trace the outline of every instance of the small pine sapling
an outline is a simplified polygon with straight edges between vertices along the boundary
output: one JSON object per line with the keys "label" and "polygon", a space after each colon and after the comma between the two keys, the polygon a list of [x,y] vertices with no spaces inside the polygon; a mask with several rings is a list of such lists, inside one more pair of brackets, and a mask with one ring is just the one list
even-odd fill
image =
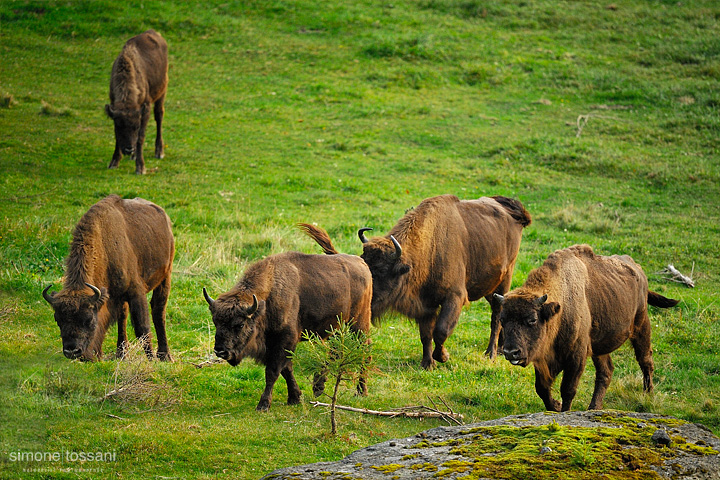
{"label": "small pine sapling", "polygon": [[331,434],[335,435],[337,431],[336,418],[335,414],[340,385],[344,382],[356,381],[358,393],[362,395],[366,394],[366,375],[371,363],[370,342],[369,335],[361,331],[353,330],[351,322],[343,322],[341,318],[338,327],[331,329],[329,337],[324,340],[318,335],[307,331],[303,333],[303,339],[307,341],[306,345],[297,352],[290,352],[290,357],[302,372],[313,375],[313,391],[316,397],[324,393],[325,379],[330,378],[333,385],[330,406]]}

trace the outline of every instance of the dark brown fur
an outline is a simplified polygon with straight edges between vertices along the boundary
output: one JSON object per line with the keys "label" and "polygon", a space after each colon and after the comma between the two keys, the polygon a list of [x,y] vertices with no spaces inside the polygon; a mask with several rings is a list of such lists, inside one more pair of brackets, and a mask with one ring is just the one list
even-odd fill
{"label": "dark brown fur", "polygon": [[155,146],[155,158],[163,158],[164,154],[162,135],[162,122],[164,114],[164,104],[168,81],[168,66],[167,43],[155,30],[149,30],[128,40],[112,66],[110,85],[110,103],[104,107],[107,115],[114,120],[116,144],[112,159],[108,168],[116,168],[123,154],[134,156],[136,164],[136,174],[145,174],[143,151],[146,129],[150,114],[150,105],[154,103],[154,116],[157,127]]}
{"label": "dark brown fur", "polygon": [[[273,387],[280,373],[285,378],[288,389],[288,404],[298,404],[301,393],[293,374],[292,364],[288,357],[288,351],[294,351],[304,331],[313,332],[326,339],[330,328],[338,326],[338,317],[344,321],[351,321],[354,329],[369,333],[371,316],[372,278],[369,269],[359,257],[348,255],[323,256],[289,252],[271,256],[251,265],[242,278],[231,290],[220,295],[216,300],[206,297],[216,327],[215,350],[217,355],[235,366],[246,356],[266,365],[266,383],[264,391],[257,406],[257,410],[268,410],[271,404]],[[357,390],[362,394],[367,393],[363,376]],[[253,294],[258,302],[257,311],[249,314],[253,304]],[[324,378],[315,390],[321,390]]]}
{"label": "dark brown fur", "polygon": [[[100,359],[102,355],[102,343],[111,324],[118,323],[117,355],[121,357],[127,349],[127,315],[129,311],[136,336],[142,340],[148,357],[153,356],[150,334],[150,324],[146,294],[153,290],[151,303],[153,324],[158,338],[158,357],[162,360],[170,360],[165,327],[166,305],[170,290],[174,245],[170,219],[160,207],[140,198],[125,200],[112,194],[92,206],[76,225],[67,261],[64,286],[62,290],[45,296],[54,309],[56,321],[60,327],[64,354],[69,358]],[[95,301],[92,291],[86,284],[94,285],[102,293]]]}
{"label": "dark brown fur", "polygon": [[[610,354],[630,339],[643,374],[645,392],[653,389],[652,373],[654,369],[651,344],[651,328],[647,312],[647,304],[666,308],[676,305],[679,301],[666,298],[648,290],[647,278],[639,265],[629,256],[599,256],[588,245],[577,245],[551,254],[543,265],[530,273],[525,284],[499,299],[502,305],[500,320],[505,333],[504,354],[511,363],[525,367],[531,363],[535,366],[535,387],[547,410],[566,411],[570,409],[588,356],[592,357],[596,370],[595,388],[589,409],[600,409],[614,369]],[[559,372],[564,372],[561,387],[562,404],[551,397],[551,387]]]}
{"label": "dark brown fur", "polygon": [[[417,320],[424,352],[421,364],[424,368],[432,368],[436,361],[445,362],[450,357],[443,344],[456,326],[463,306],[484,296],[491,305],[492,313],[490,341],[486,352],[491,358],[495,358],[500,329],[498,320],[499,306],[493,296],[494,292],[502,294],[509,290],[523,228],[531,223],[531,217],[519,201],[499,196],[462,201],[453,195],[444,195],[426,199],[400,219],[386,236],[373,238],[364,243],[362,256],[373,274],[373,291],[372,314],[375,320],[391,309]],[[335,251],[328,239],[318,237],[313,231],[306,228],[306,232],[322,246],[327,254]],[[397,259],[395,247],[389,236],[394,236],[402,247],[401,257]]]}

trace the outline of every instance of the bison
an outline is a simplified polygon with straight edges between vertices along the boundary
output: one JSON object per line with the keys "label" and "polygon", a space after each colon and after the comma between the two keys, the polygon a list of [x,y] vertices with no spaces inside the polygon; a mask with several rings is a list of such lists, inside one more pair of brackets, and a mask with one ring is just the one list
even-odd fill
{"label": "bison", "polygon": [[[372,277],[366,265],[359,257],[348,255],[326,256],[287,252],[270,256],[249,266],[242,278],[231,290],[212,299],[203,287],[203,294],[208,304],[216,330],[214,351],[217,356],[235,367],[245,357],[250,357],[265,365],[265,388],[255,410],[264,411],[270,408],[273,387],[279,375],[283,376],[287,384],[289,405],[300,403],[301,392],[293,374],[293,367],[287,352],[293,353],[305,330],[327,339],[331,328],[338,326],[339,319],[350,321],[353,329],[369,333],[371,317]],[[318,395],[324,385],[324,378],[316,378],[314,392]],[[360,377],[358,393],[367,394],[364,376]]]}
{"label": "bison", "polygon": [[106,104],[105,111],[109,118],[113,119],[116,141],[113,156],[108,168],[116,168],[123,154],[134,156],[136,167],[135,174],[145,174],[145,164],[143,154],[143,145],[150,114],[150,105],[154,103],[154,116],[157,128],[155,143],[155,158],[164,158],[162,134],[162,123],[164,112],[164,104],[168,81],[168,66],[167,43],[155,30],[149,30],[128,40],[112,66],[110,85],[110,104]]}
{"label": "bison", "polygon": [[[505,335],[503,353],[512,364],[524,367],[533,362],[535,369],[535,389],[549,411],[569,411],[588,357],[591,356],[596,370],[595,386],[589,409],[600,409],[614,369],[610,354],[630,339],[637,360],[642,370],[644,390],[649,393],[653,388],[653,365],[651,342],[651,328],[646,304],[664,308],[675,306],[679,302],[648,290],[648,281],[641,267],[628,255],[596,256],[589,245],[576,245],[556,252],[548,257],[542,266],[532,271],[523,285],[504,296],[495,295],[501,306],[500,321]],[[564,372],[561,387],[562,405],[551,396],[551,387],[559,372]]]}
{"label": "bison", "polygon": [[[375,320],[391,309],[417,320],[423,349],[422,368],[432,369],[436,361],[445,362],[450,358],[444,344],[456,325],[463,306],[484,296],[491,305],[491,334],[486,354],[492,358],[496,356],[500,327],[498,320],[500,305],[492,294],[497,293],[504,294],[509,290],[523,229],[531,223],[531,217],[519,201],[502,196],[484,197],[474,200],[461,201],[455,195],[443,195],[426,199],[400,219],[387,236],[367,239],[363,233],[371,228],[361,228],[358,233],[363,245],[362,258],[370,269],[373,279],[372,315]],[[310,235],[329,253],[337,253],[328,238],[322,238],[309,231]]]}
{"label": "bison", "polygon": [[149,358],[153,357],[150,335],[150,326],[146,293],[153,291],[151,302],[153,323],[156,331],[158,346],[157,356],[161,360],[171,361],[165,326],[166,305],[170,291],[172,266],[175,249],[170,219],[162,208],[142,198],[124,199],[112,194],[93,205],[83,216],[75,228],[67,259],[64,285],[62,291],[49,293],[52,284],[44,289],[43,297],[53,307],[55,319],[60,329],[64,355],[71,359],[95,360],[102,358],[102,344],[109,327],[116,322],[118,326],[117,357],[123,357],[128,346],[127,331],[127,315],[129,310],[133,327]]}

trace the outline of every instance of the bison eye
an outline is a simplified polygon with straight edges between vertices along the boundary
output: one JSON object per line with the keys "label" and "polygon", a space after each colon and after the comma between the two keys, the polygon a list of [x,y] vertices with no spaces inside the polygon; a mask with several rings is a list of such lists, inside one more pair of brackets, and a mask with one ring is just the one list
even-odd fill
{"label": "bison eye", "polygon": [[528,325],[534,325],[538,322],[537,317],[533,317],[535,316],[531,317],[528,317],[527,320],[526,319]]}

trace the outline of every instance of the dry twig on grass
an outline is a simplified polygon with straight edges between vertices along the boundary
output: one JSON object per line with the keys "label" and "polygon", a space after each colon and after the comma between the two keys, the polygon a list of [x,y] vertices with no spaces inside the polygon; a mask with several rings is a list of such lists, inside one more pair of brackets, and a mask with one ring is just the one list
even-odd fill
{"label": "dry twig on grass", "polygon": [[[439,399],[446,407],[450,411],[442,411],[436,408],[435,403],[430,399],[435,408],[422,405],[402,407],[387,411],[381,411],[364,408],[358,408],[340,405],[335,405],[335,409],[350,411],[364,414],[387,417],[422,418],[439,418],[451,423],[459,425],[463,425],[463,415],[454,412],[450,409],[442,398]],[[310,404],[315,407],[330,407],[330,404],[314,401]]]}
{"label": "dry twig on grass", "polygon": [[217,364],[223,363],[226,361],[225,360],[218,358],[214,358],[216,359],[210,359],[197,363],[192,363],[191,361],[191,365],[192,365],[199,369],[204,367],[211,366]]}
{"label": "dry twig on grass", "polygon": [[662,270],[655,272],[656,275],[660,275],[664,279],[683,284],[693,289],[695,285],[692,278],[694,271],[694,261],[693,263],[692,269],[689,277],[684,275],[680,272],[671,264],[670,264]]}

